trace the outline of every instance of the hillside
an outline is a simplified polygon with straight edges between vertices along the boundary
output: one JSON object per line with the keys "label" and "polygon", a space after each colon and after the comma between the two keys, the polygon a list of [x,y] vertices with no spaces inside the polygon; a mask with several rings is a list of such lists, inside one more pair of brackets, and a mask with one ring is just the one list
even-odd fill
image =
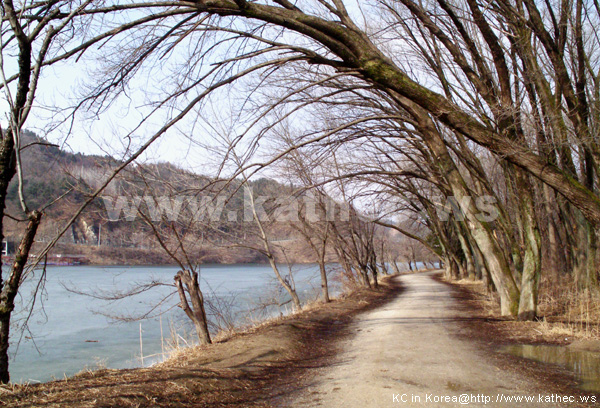
{"label": "hillside", "polygon": [[[193,250],[189,255],[195,261],[205,263],[240,263],[265,261],[265,257],[258,251],[261,247],[253,233],[254,223],[244,222],[244,194],[239,182],[227,183],[183,170],[169,163],[135,165],[107,187],[103,196],[92,203],[59,241],[52,253],[84,256],[93,264],[163,264],[174,263],[155,238],[156,234],[166,237],[169,229],[176,225],[176,230],[183,234]],[[53,238],[58,231],[106,176],[120,163],[112,158],[67,152],[26,130],[23,136],[22,160],[24,177],[23,194],[29,208],[44,208],[45,215],[37,237],[37,250]],[[278,223],[268,224],[269,238],[277,242],[279,261],[310,262],[314,260],[311,252],[290,223]],[[264,206],[290,194],[293,190],[273,180],[262,178],[249,183],[255,195],[271,197]],[[142,213],[152,215],[152,200],[159,202],[158,210],[166,210],[160,205],[183,202],[179,216],[175,218],[163,211],[163,219],[154,220],[153,226],[135,211],[136,200]],[[15,218],[23,217],[19,202],[18,184],[16,176],[8,189],[8,213]],[[16,222],[10,219],[5,228],[5,235],[13,247],[18,240]],[[219,218],[209,211],[217,209],[222,208]],[[194,205],[207,208],[196,208],[196,215],[191,212]],[[115,216],[115,211],[124,203],[119,215]],[[205,219],[198,222],[198,214]],[[219,196],[215,202],[210,199]],[[230,214],[237,214],[232,220]]]}

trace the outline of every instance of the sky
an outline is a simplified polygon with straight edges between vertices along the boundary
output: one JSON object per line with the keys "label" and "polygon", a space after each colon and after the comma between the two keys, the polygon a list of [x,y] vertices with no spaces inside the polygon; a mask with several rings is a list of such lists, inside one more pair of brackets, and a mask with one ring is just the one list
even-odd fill
{"label": "sky", "polygon": [[[73,121],[68,120],[61,126],[54,128],[58,118],[65,117],[69,107],[74,104],[83,86],[90,78],[90,72],[99,67],[95,59],[86,55],[77,60],[74,59],[43,69],[33,111],[24,127],[35,132],[68,151],[90,154],[120,156],[132,140],[132,145],[140,144],[164,124],[169,116],[168,111],[164,109],[137,130],[131,139],[127,136],[151,110],[146,105],[148,94],[159,92],[163,84],[152,82],[160,76],[154,76],[155,72],[150,72],[138,76],[112,106],[96,116],[93,112],[81,111]],[[188,136],[192,136],[199,142],[210,140],[209,130],[194,126],[195,120],[194,115],[210,115],[211,109],[190,112],[189,119],[182,122],[159,139],[143,156],[144,161],[168,161],[181,167],[205,173],[215,166],[215,155],[190,143]],[[228,107],[219,101],[213,101],[212,111],[227,112]],[[171,54],[169,58],[175,61],[185,57],[185,43],[175,55]],[[7,104],[4,97],[0,104],[4,113],[1,119],[2,126],[6,126]],[[176,63],[167,62],[161,74],[167,78],[169,69],[177,69]],[[9,57],[4,62],[6,71],[10,72],[17,62]],[[359,13],[354,0],[347,1],[350,12]],[[362,18],[356,17],[357,24],[362,24]]]}
{"label": "sky", "polygon": [[[26,127],[46,137],[52,142],[61,145],[65,150],[97,155],[113,155],[117,157],[124,152],[127,145],[126,135],[139,124],[147,111],[144,107],[144,97],[137,91],[129,98],[120,98],[115,105],[97,115],[92,112],[83,112],[73,121],[68,120],[65,125],[47,133],[48,125],[56,121],[57,117],[64,116],[67,107],[72,106],[77,99],[77,93],[83,83],[88,80],[86,65],[88,61],[83,61],[66,63],[48,69],[41,80],[36,100],[36,107],[28,121]],[[145,160],[178,163],[185,166],[182,159],[188,156],[189,143],[177,132],[173,131],[160,138],[145,154]],[[140,140],[143,135],[149,135],[164,123],[161,119],[155,119],[136,132]],[[46,109],[48,105],[66,109],[57,114]],[[67,133],[67,126],[73,126],[72,131]],[[139,89],[143,89],[143,85],[139,84]]]}

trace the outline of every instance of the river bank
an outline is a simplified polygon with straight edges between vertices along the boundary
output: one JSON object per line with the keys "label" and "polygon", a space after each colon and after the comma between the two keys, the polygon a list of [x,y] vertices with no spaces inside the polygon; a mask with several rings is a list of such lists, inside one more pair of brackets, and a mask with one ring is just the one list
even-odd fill
{"label": "river bank", "polygon": [[[193,325],[177,305],[179,301],[172,283],[179,266],[86,266],[49,266],[44,274],[33,276],[24,283],[23,293],[31,293],[36,290],[39,278],[44,278],[44,290],[29,319],[28,331],[18,344],[18,336],[8,349],[11,354],[10,369],[12,382],[35,383],[72,376],[86,367],[134,368],[162,361],[170,348],[194,340]],[[238,264],[232,265],[204,264],[199,272],[212,334],[235,327],[248,327],[275,316],[286,315],[290,310],[287,294],[281,291],[270,266],[262,264]],[[297,292],[303,304],[313,303],[320,296],[320,271],[318,265],[293,265],[292,269]],[[331,294],[336,296],[344,290],[336,265],[327,265]],[[14,315],[19,319],[27,318],[31,311],[27,303],[19,302]],[[133,292],[148,285],[148,289],[134,295],[115,300],[110,297]],[[16,328],[13,333],[20,334]]]}
{"label": "river bank", "polygon": [[11,385],[0,387],[0,402],[2,406],[19,407],[41,406],[50,407],[222,407],[267,407],[269,401],[297,385],[308,368],[324,365],[329,356],[335,355],[337,344],[336,339],[348,335],[347,328],[355,314],[383,305],[399,293],[402,288],[385,278],[379,290],[360,290],[328,304],[314,306],[295,315],[266,323],[248,331],[225,338],[210,346],[183,349],[166,362],[151,368],[120,370],[100,370],[83,372],[73,377],[42,384]]}
{"label": "river bank", "polygon": [[[53,248],[51,255],[71,255],[85,258],[88,265],[171,265],[175,262],[163,249],[156,244],[152,247],[118,247],[59,243]],[[268,259],[258,250],[238,247],[234,250],[227,246],[217,246],[206,244],[194,257],[194,261],[203,264],[235,264],[268,263]],[[279,241],[274,251],[277,262],[297,264],[313,263],[317,260],[311,248],[301,240]],[[337,262],[333,254],[328,254],[327,262]]]}

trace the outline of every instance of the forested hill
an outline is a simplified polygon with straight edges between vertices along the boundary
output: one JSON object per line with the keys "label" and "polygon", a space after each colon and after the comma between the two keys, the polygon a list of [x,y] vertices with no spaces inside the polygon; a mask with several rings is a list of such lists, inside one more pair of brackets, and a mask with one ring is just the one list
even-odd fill
{"label": "forested hill", "polygon": [[[125,263],[144,264],[169,263],[173,262],[156,242],[155,233],[146,221],[137,216],[134,220],[126,220],[124,211],[118,221],[110,220],[104,200],[114,201],[119,196],[131,203],[134,197],[147,197],[150,191],[157,197],[193,197],[198,200],[207,195],[221,194],[225,201],[224,215],[234,212],[243,214],[243,193],[239,182],[226,184],[179,168],[169,163],[156,163],[135,166],[109,185],[103,197],[93,203],[61,239],[53,253],[86,256],[92,263],[119,264]],[[45,208],[45,215],[38,236],[38,247],[52,239],[56,233],[83,203],[90,192],[99,186],[101,182],[120,162],[112,158],[68,152],[29,131],[23,131],[21,146],[21,160],[23,171],[23,192],[28,208]],[[241,220],[228,220],[226,216],[214,222],[202,235],[207,241],[196,255],[202,262],[252,262],[264,260],[259,251],[248,249],[253,245],[239,245],[241,240],[251,241],[246,224],[242,225]],[[249,183],[257,195],[281,196],[289,193],[291,189],[273,180],[261,179]],[[7,207],[10,215],[16,218],[22,217],[17,175],[9,186]],[[269,229],[274,239],[282,242],[294,240],[296,236],[293,227],[277,224]],[[5,228],[5,234],[9,242],[18,242],[16,221],[10,219]],[[296,248],[288,254],[298,261],[310,261],[311,257],[305,250]],[[223,233],[238,244],[235,248],[222,237],[217,237],[215,232]],[[184,213],[177,221],[184,224],[188,221]]]}
{"label": "forested hill", "polygon": [[[32,132],[24,130],[21,137],[21,160],[24,178],[23,193],[29,207],[34,208],[40,208],[44,207],[69,190],[74,184],[75,179],[69,175],[69,171],[77,168],[84,169],[94,169],[116,164],[116,161],[106,157],[67,152],[52,144]],[[15,176],[9,187],[7,196],[8,200],[8,207],[12,210],[19,208],[19,198],[17,177]],[[60,211],[61,206],[55,206],[52,211]],[[77,201],[83,198],[78,196]]]}

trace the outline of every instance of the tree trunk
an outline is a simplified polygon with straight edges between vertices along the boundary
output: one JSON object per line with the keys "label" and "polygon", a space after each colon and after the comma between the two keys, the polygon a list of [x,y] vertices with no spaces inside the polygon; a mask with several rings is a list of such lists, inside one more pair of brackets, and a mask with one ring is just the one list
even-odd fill
{"label": "tree trunk", "polygon": [[275,274],[277,279],[282,286],[290,296],[293,304],[294,311],[301,311],[301,303],[299,298],[294,287],[287,281],[283,278],[274,259],[271,255],[268,255],[269,262]]}
{"label": "tree trunk", "polygon": [[361,283],[357,278],[353,271],[352,267],[349,262],[343,251],[336,247],[336,252],[339,263],[341,264],[345,275],[352,283],[358,285]]}
{"label": "tree trunk", "polygon": [[[319,264],[321,280],[321,285],[322,299],[324,303],[329,303],[330,301],[328,286],[328,280],[325,260],[327,251],[327,243],[329,235],[329,230],[330,228],[329,223],[327,223],[325,232],[323,237],[321,240],[321,244],[320,253],[317,249],[315,245],[313,249],[317,251],[316,252],[319,257]],[[310,237],[308,237],[311,244]]]}
{"label": "tree trunk", "polygon": [[465,259],[466,264],[464,269],[466,270],[466,276],[470,280],[475,280],[476,274],[475,266],[471,250],[466,237],[463,234],[465,233],[464,229],[459,227],[458,222],[454,224],[457,226],[458,236]]}
{"label": "tree trunk", "polygon": [[489,274],[486,268],[484,259],[479,248],[475,242],[470,237],[470,247],[472,251],[473,257],[476,273],[476,278],[482,280],[486,277],[489,277]]}
{"label": "tree trunk", "polygon": [[549,186],[542,184],[544,199],[544,205],[543,207],[547,221],[547,229],[548,233],[547,237],[548,243],[548,258],[549,262],[547,270],[553,277],[558,277],[559,268],[561,263],[559,260],[560,258],[560,250],[558,242],[558,234],[553,215],[555,206],[553,206],[554,196]]}
{"label": "tree trunk", "polygon": [[519,320],[533,320],[537,314],[537,308],[538,290],[541,268],[540,243],[541,239],[538,230],[530,225],[526,227],[525,246],[525,250],[522,277],[521,290],[519,305],[519,312],[518,316]]}
{"label": "tree trunk", "polygon": [[[186,270],[177,272],[174,278],[180,299],[180,305],[186,314],[194,324],[197,332],[200,344],[210,344],[211,340],[208,328],[208,323],[204,305],[203,296],[199,286],[198,277],[198,272]],[[192,307],[190,307],[183,287],[184,283],[189,295]]]}
{"label": "tree trunk", "polygon": [[395,274],[398,275],[400,274],[400,271],[398,266],[395,260],[392,260],[391,263],[393,269]]}
{"label": "tree trunk", "polygon": [[453,257],[450,262],[451,268],[450,267],[451,279],[453,280],[457,280],[459,279],[460,271],[460,263]]}
{"label": "tree trunk", "polygon": [[322,299],[324,303],[326,303],[330,302],[330,300],[328,288],[328,282],[327,273],[325,265],[324,259],[321,259],[319,263],[320,272],[321,280],[321,287]]}
{"label": "tree trunk", "polygon": [[0,383],[7,383],[10,381],[9,368],[9,359],[8,355],[11,314],[14,308],[14,300],[18,292],[21,282],[23,271],[28,259],[31,248],[34,242],[38,227],[41,220],[42,214],[34,210],[29,216],[29,221],[24,235],[17,250],[9,278],[2,283],[0,295]]}
{"label": "tree trunk", "polygon": [[589,259],[591,246],[589,240],[590,236],[587,222],[580,212],[576,211],[575,220],[576,218],[576,236],[577,238],[575,248],[572,249],[573,267],[573,273],[577,287],[584,289],[590,286],[588,269],[591,263]]}
{"label": "tree trunk", "polygon": [[587,246],[587,263],[586,267],[587,275],[587,283],[588,287],[592,288],[596,288],[598,285],[598,241],[596,228],[590,223],[586,221],[586,229],[588,245]]}
{"label": "tree trunk", "polygon": [[8,349],[9,347],[10,323],[11,314],[5,312],[0,314],[0,381],[2,384],[6,384],[10,382]]}
{"label": "tree trunk", "polygon": [[[270,245],[268,237],[260,219],[257,213],[253,194],[247,184],[245,185],[246,191],[250,200],[251,207],[253,218],[259,230],[265,254],[269,260],[271,267],[275,274],[277,279],[290,296],[294,306],[294,310],[297,311],[301,310],[301,304],[296,292],[292,285],[283,278],[275,261],[274,255]],[[247,178],[244,182],[248,183]]]}
{"label": "tree trunk", "polygon": [[541,239],[534,210],[534,206],[532,198],[532,191],[533,187],[525,175],[520,170],[516,169],[517,172],[516,177],[519,194],[519,209],[522,216],[523,237],[525,252],[523,258],[523,267],[521,279],[521,290],[519,304],[519,311],[518,316],[519,320],[532,320],[536,317],[537,313],[538,289],[541,271]]}
{"label": "tree trunk", "polygon": [[359,268],[359,269],[362,279],[363,286],[370,289],[372,287],[369,276],[368,271],[368,267],[366,266],[362,266],[362,264]]}
{"label": "tree trunk", "polygon": [[444,263],[443,261],[444,267],[444,278],[447,280],[451,280],[452,276],[451,267],[451,259],[449,255],[445,253],[444,258]]}
{"label": "tree trunk", "polygon": [[369,270],[370,268],[373,279],[373,286],[376,290],[379,286],[378,285],[378,275],[377,264],[374,262],[373,261],[370,265]]}
{"label": "tree trunk", "polygon": [[[0,157],[0,242],[4,241],[3,224],[6,201],[6,197],[8,186],[16,171],[14,153],[14,144],[13,131],[9,128],[6,132],[1,132]],[[8,383],[10,379],[9,374],[9,360],[8,355],[10,324],[11,313],[14,306],[8,297],[1,296],[0,305],[0,338],[0,383]],[[8,282],[3,282],[4,274],[2,270],[2,262],[0,262],[0,292],[5,293]],[[5,303],[8,308],[3,308]]]}

